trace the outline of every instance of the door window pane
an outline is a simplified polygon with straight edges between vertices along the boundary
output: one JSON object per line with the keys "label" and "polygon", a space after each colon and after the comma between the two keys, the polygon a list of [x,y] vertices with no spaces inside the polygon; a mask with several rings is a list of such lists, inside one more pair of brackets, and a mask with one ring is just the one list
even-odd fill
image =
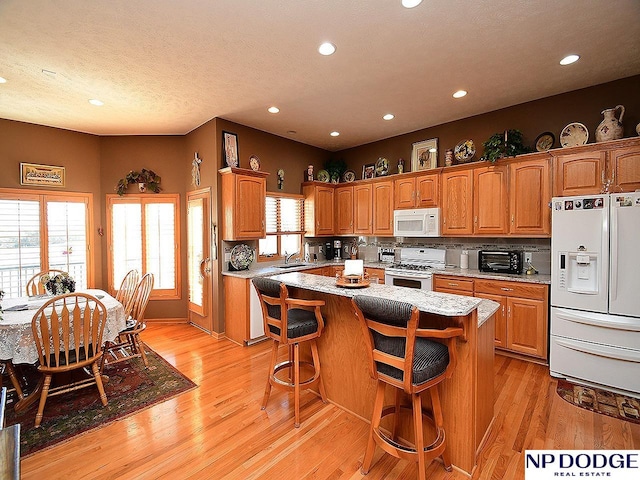
{"label": "door window pane", "polygon": [[87,243],[86,232],[86,222],[85,213],[86,207],[84,203],[61,202],[47,202],[47,220],[48,238],[49,268],[66,271],[75,281],[78,290],[87,288],[87,257],[85,252]]}

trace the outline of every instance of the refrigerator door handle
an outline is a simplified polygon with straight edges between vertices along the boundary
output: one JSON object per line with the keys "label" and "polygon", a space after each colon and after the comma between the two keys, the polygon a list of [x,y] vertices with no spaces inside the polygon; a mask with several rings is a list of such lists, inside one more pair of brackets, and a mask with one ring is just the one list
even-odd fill
{"label": "refrigerator door handle", "polygon": [[640,363],[640,353],[635,350],[617,349],[613,352],[606,348],[602,348],[597,344],[591,344],[587,345],[585,341],[578,345],[560,338],[556,338],[555,341],[560,346],[576,351],[612,359],[619,361],[621,360],[636,363]]}
{"label": "refrigerator door handle", "polygon": [[616,322],[611,317],[606,320],[602,320],[589,316],[583,316],[576,312],[566,313],[558,309],[556,315],[557,318],[569,322],[587,325],[619,330],[640,332],[640,322],[626,323]]}
{"label": "refrigerator door handle", "polygon": [[615,300],[617,296],[618,259],[618,209],[614,207],[613,201],[610,206],[611,213],[610,218],[610,236],[611,240],[610,245],[610,300]]}

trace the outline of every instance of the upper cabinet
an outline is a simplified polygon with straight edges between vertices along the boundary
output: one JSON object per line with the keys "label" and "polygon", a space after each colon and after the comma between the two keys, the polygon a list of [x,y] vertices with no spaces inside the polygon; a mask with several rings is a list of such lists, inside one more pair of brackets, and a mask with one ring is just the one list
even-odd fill
{"label": "upper cabinet", "polygon": [[395,199],[394,204],[394,209],[408,209],[438,207],[440,176],[439,170],[434,173],[396,179],[394,182]]}
{"label": "upper cabinet", "polygon": [[608,188],[608,192],[629,192],[640,188],[640,139],[632,138],[586,145],[552,152],[554,159],[553,175],[554,179],[554,185],[553,192],[554,196],[588,195],[601,193]]}
{"label": "upper cabinet", "polygon": [[508,170],[507,165],[492,165],[473,169],[473,190],[474,196],[473,209],[474,213],[473,222],[474,233],[498,235],[509,233],[508,218]]}
{"label": "upper cabinet", "polygon": [[473,171],[470,167],[463,170],[445,171],[441,174],[442,196],[442,213],[441,211],[442,224],[441,233],[444,235],[469,235],[473,233]]}
{"label": "upper cabinet", "polygon": [[391,180],[374,181],[372,185],[373,224],[373,235],[380,236],[393,236],[393,217],[394,195],[394,182]]}
{"label": "upper cabinet", "polygon": [[354,203],[353,212],[353,233],[359,235],[365,235],[372,234],[373,230],[373,224],[372,220],[373,216],[372,193],[372,184],[368,182],[366,183],[359,183],[353,187],[353,199]]}
{"label": "upper cabinet", "polygon": [[334,194],[335,230],[334,228],[334,233],[338,235],[354,234],[354,227],[353,223],[354,215],[353,209],[354,203],[354,186],[342,186],[335,189]]}
{"label": "upper cabinet", "polygon": [[[226,241],[232,241],[264,238],[266,234],[265,227],[265,214],[266,180],[268,173],[238,168],[228,167],[219,170],[222,180],[222,208],[223,212],[222,225],[222,239]],[[249,204],[252,208],[246,208]]]}
{"label": "upper cabinet", "polygon": [[304,183],[302,190],[304,196],[305,228],[307,236],[325,236],[334,234],[334,186],[323,184],[319,184],[315,182]]}
{"label": "upper cabinet", "polygon": [[549,205],[551,198],[551,179],[549,157],[539,159],[519,159],[509,164],[509,233],[513,235],[534,236],[551,236],[551,212]]}

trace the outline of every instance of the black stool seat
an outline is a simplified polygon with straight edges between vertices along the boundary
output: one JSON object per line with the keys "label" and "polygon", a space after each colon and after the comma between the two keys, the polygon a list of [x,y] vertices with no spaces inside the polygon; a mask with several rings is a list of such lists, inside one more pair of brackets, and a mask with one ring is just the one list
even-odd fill
{"label": "black stool seat", "polygon": [[[288,318],[287,327],[287,338],[297,338],[315,333],[318,331],[318,323],[313,312],[308,310],[298,309],[289,309],[287,314]],[[279,336],[280,334],[280,328],[269,324],[269,328],[272,333]]]}
{"label": "black stool seat", "polygon": [[[462,328],[446,328],[441,330],[418,328],[420,314],[416,307],[408,303],[374,297],[359,295],[352,298],[352,308],[362,327],[371,362],[370,374],[378,384],[373,411],[369,439],[361,470],[366,475],[371,467],[376,444],[380,445],[383,450],[398,458],[413,459],[418,463],[419,478],[424,480],[426,475],[426,465],[434,458],[441,456],[446,469],[451,471],[451,465],[446,450],[446,439],[437,384],[451,376],[455,362],[455,337],[463,334]],[[410,448],[397,436],[398,420],[401,409],[407,408],[401,405],[402,393],[410,396],[413,413],[414,445]],[[425,446],[422,419],[425,415],[431,419],[435,427],[435,438]],[[421,392],[430,392],[433,415],[427,414],[422,410]],[[396,388],[395,405],[384,406],[386,384]],[[380,427],[382,418],[388,415],[394,415],[391,431]]]}

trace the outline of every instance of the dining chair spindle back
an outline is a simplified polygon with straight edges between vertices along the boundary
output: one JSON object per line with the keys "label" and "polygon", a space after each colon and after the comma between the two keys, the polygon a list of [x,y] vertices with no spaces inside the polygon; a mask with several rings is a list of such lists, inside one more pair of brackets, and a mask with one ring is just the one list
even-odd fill
{"label": "dining chair spindle back", "polygon": [[[38,369],[44,376],[38,409],[34,426],[40,427],[47,396],[68,392],[94,384],[97,386],[102,404],[107,406],[107,399],[99,369],[98,363],[102,356],[102,339],[107,317],[106,306],[97,298],[87,293],[71,293],[54,297],[43,304],[32,319],[32,330],[39,357]],[[52,375],[90,367],[92,378],[63,385],[50,390]]]}

